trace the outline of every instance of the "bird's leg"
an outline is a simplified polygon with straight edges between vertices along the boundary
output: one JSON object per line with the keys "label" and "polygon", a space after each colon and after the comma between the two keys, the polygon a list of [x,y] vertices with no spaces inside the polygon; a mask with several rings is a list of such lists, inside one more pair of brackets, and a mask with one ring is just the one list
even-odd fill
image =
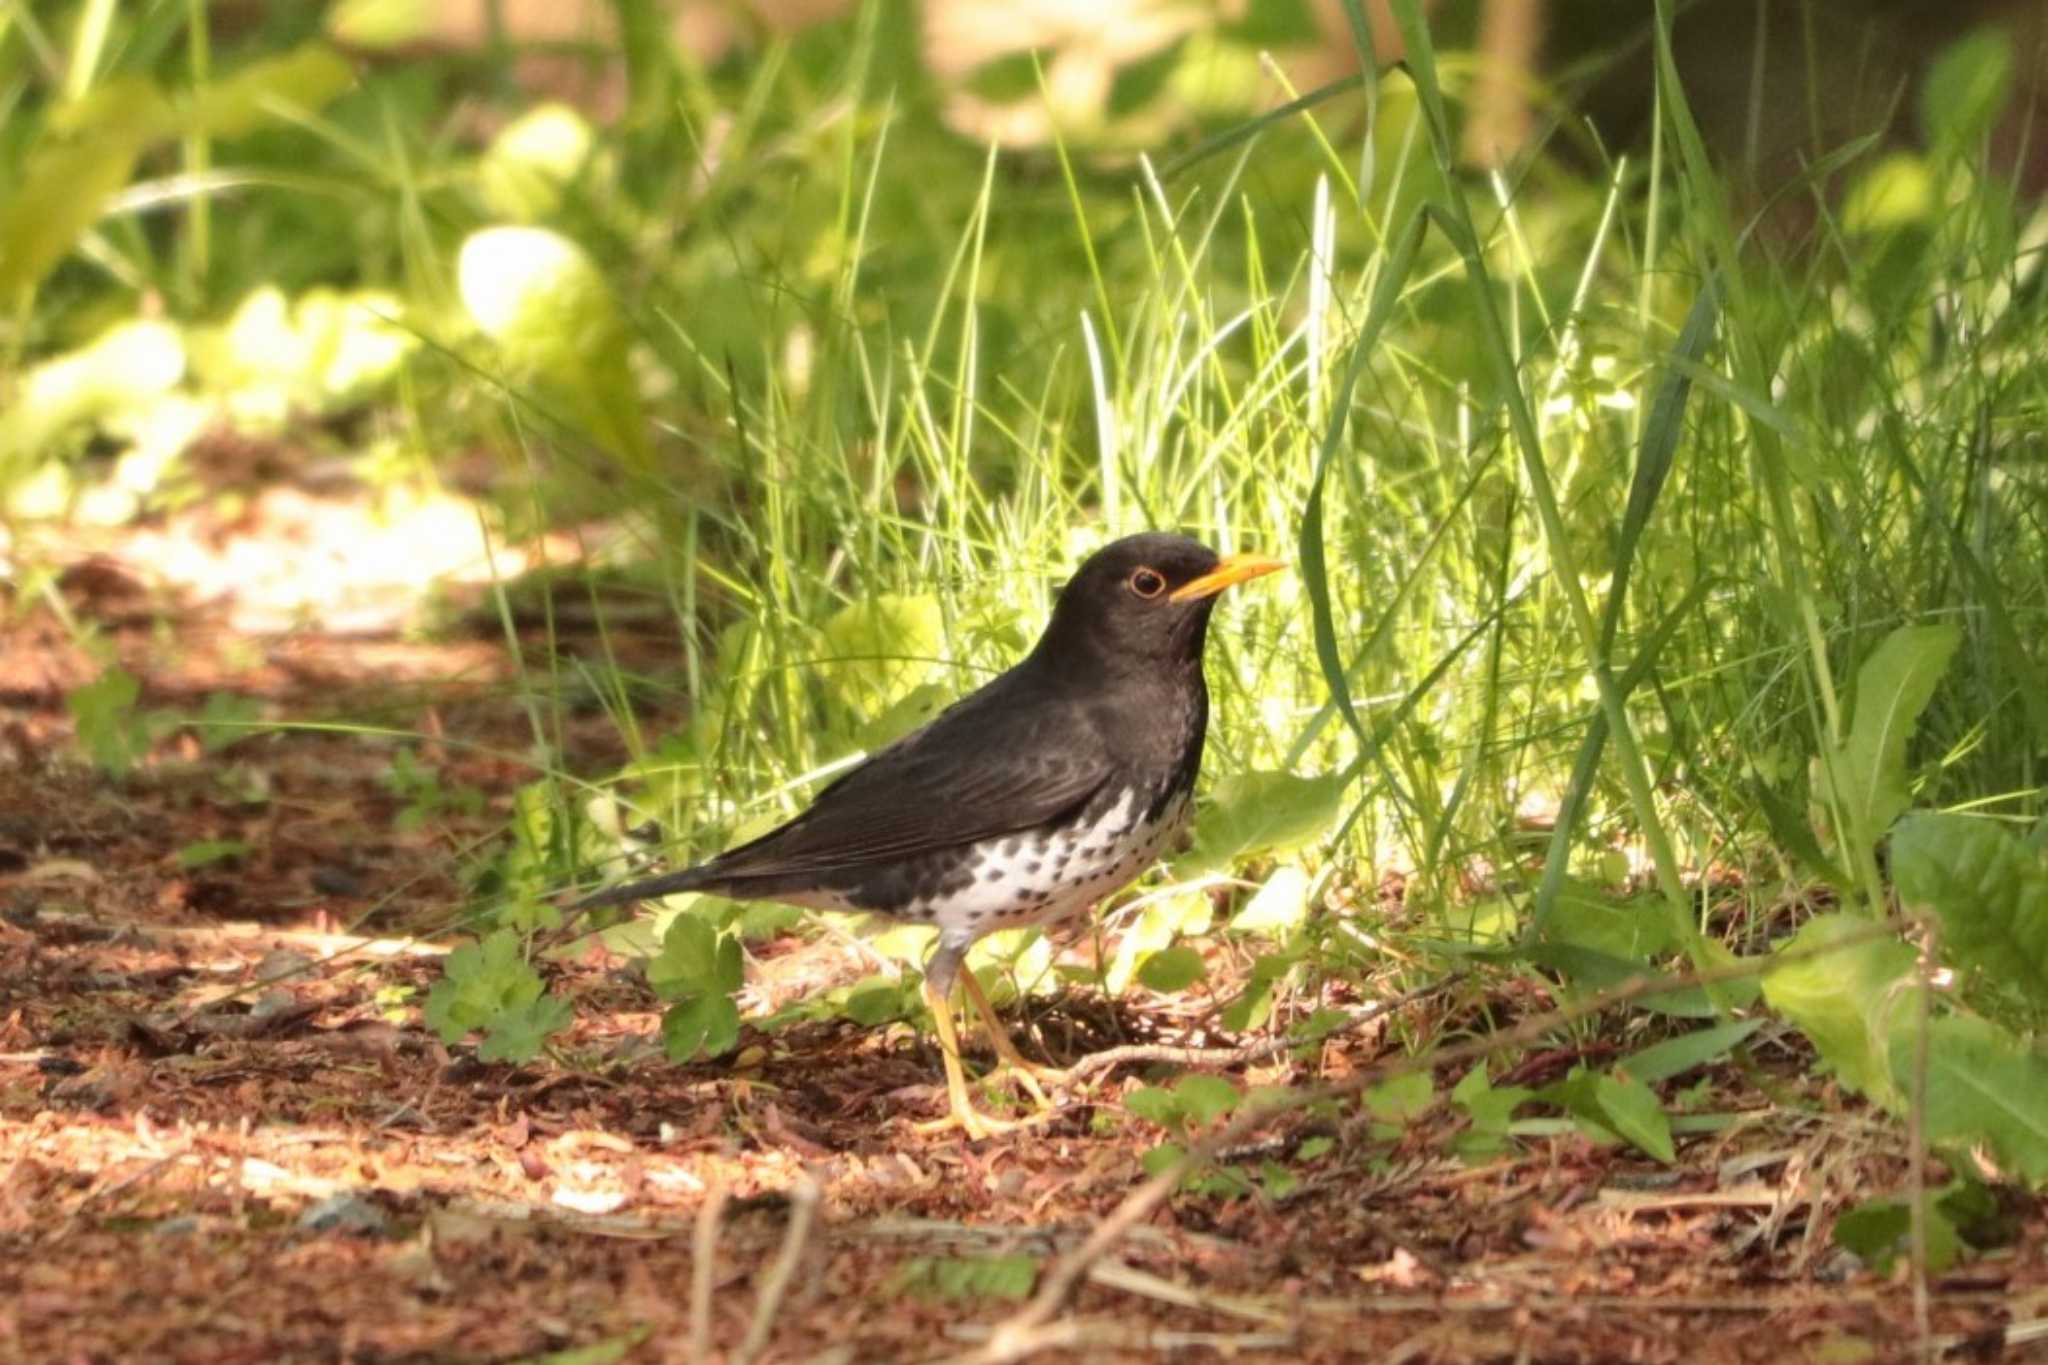
{"label": "bird's leg", "polygon": [[950,1113],[947,1118],[915,1125],[915,1131],[926,1133],[944,1132],[958,1126],[970,1140],[980,1140],[989,1136],[1026,1127],[1043,1119],[1044,1114],[1022,1121],[996,1119],[975,1109],[968,1095],[949,995],[928,976],[923,987],[924,998],[932,1013],[942,1051],[946,1073]]}
{"label": "bird's leg", "polygon": [[1031,1062],[1018,1051],[973,972],[971,968],[962,974],[962,986],[989,1033],[1000,1067],[1013,1073],[1043,1111],[1054,1108],[1041,1085],[1063,1083],[1067,1074],[1058,1069]]}

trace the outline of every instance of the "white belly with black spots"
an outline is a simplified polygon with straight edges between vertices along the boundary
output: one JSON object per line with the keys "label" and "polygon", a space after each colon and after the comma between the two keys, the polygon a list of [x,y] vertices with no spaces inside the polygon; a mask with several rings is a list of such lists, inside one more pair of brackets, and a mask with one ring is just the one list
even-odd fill
{"label": "white belly with black spots", "polygon": [[1188,817],[1190,802],[1187,792],[1171,798],[1153,822],[1144,820],[1147,804],[1134,790],[1129,789],[1088,824],[1050,833],[1019,835],[981,845],[967,864],[973,882],[936,903],[916,902],[903,917],[934,922],[956,937],[971,937],[996,930],[1048,922],[1082,910],[1141,876],[1178,835]]}

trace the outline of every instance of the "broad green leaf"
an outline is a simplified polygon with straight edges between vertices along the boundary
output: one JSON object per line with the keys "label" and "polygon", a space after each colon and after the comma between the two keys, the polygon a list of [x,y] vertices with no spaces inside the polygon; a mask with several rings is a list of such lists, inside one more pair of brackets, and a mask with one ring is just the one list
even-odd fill
{"label": "broad green leaf", "polygon": [[1124,1098],[1124,1108],[1136,1117],[1170,1128],[1182,1122],[1185,1116],[1181,1101],[1174,1092],[1160,1087],[1146,1086],[1132,1092]]}
{"label": "broad green leaf", "polygon": [[1627,1077],[1608,1074],[1596,1077],[1595,1090],[1601,1111],[1613,1129],[1648,1154],[1668,1164],[1675,1160],[1669,1120],[1656,1093],[1640,1081]]}
{"label": "broad green leaf", "polygon": [[1201,980],[1205,973],[1205,964],[1198,950],[1189,945],[1175,945],[1153,954],[1145,960],[1138,970],[1138,980],[1148,989],[1163,993],[1178,992]]}
{"label": "broad green leaf", "polygon": [[641,468],[652,462],[639,396],[632,379],[624,321],[607,280],[580,246],[564,235],[536,226],[499,225],[472,232],[458,252],[458,293],[474,322],[498,347],[517,378],[543,381],[568,407],[590,436],[615,454]]}
{"label": "broad green leaf", "polygon": [[428,36],[434,25],[436,10],[433,0],[338,0],[327,9],[324,26],[329,37],[352,48],[378,50],[408,46]]}
{"label": "broad green leaf", "polygon": [[736,1005],[728,995],[706,994],[672,1005],[663,1016],[662,1029],[665,1053],[672,1061],[690,1061],[698,1056],[716,1057],[731,1051],[738,1041],[739,1017]]}
{"label": "broad green leaf", "polygon": [[695,914],[685,913],[675,916],[663,938],[661,954],[646,963],[648,982],[658,995],[671,1000],[706,994],[724,995],[738,989],[742,978],[742,958],[737,938],[720,934]]}
{"label": "broad green leaf", "polygon": [[1655,1084],[1722,1057],[1760,1028],[1765,1021],[1761,1018],[1739,1021],[1694,1031],[1642,1049],[1615,1065],[1614,1070],[1645,1084]]}
{"label": "broad green leaf", "polygon": [[1839,833],[1845,846],[1853,839],[1873,844],[1908,806],[1905,746],[1962,636],[1954,622],[1934,625],[1898,627],[1880,643],[1858,671],[1853,713],[1846,741],[1833,749],[1830,764],[1845,826]]}
{"label": "broad green leaf", "polygon": [[[1641,977],[1655,973],[1656,968],[1567,943],[1539,943],[1522,954],[1531,962],[1559,973],[1575,987],[1593,991],[1613,990]],[[1646,1009],[1675,1017],[1704,1019],[1718,1017],[1721,1012],[1702,988],[1694,986],[1642,996],[1637,1003]],[[1741,983],[1728,983],[1732,991]]]}
{"label": "broad green leaf", "polygon": [[1106,112],[1112,118],[1120,118],[1137,112],[1162,91],[1180,63],[1185,39],[1172,42],[1160,50],[1118,65],[1107,97]]}
{"label": "broad green leaf", "polygon": [[1276,937],[1285,935],[1299,928],[1306,918],[1309,907],[1308,895],[1310,880],[1306,871],[1292,863],[1276,868],[1229,924],[1232,931],[1261,933]]}
{"label": "broad green leaf", "polygon": [[1935,209],[1936,184],[1926,160],[1915,153],[1899,151],[1880,159],[1854,182],[1843,204],[1842,220],[1845,231],[1858,234],[1887,232],[1924,221]]}
{"label": "broad green leaf", "polygon": [[57,112],[0,203],[0,303],[11,307],[19,292],[38,283],[98,218],[107,199],[128,182],[140,153],[153,142],[170,135],[175,127],[169,103],[151,82],[129,75],[105,81],[89,95]]}
{"label": "broad green leaf", "polygon": [[244,136],[275,116],[271,110],[280,105],[309,110],[325,105],[353,83],[353,71],[346,59],[325,44],[311,42],[280,56],[256,61],[226,78],[198,88],[179,109],[181,131],[231,138]]}
{"label": "broad green leaf", "polygon": [[257,698],[222,692],[210,693],[201,712],[187,722],[194,731],[204,751],[210,754],[267,731],[259,725],[264,706]]}
{"label": "broad green leaf", "polygon": [[1204,1124],[1213,1121],[1235,1108],[1241,1097],[1236,1087],[1224,1078],[1202,1074],[1190,1074],[1179,1079],[1174,1086],[1174,1094],[1181,1110],[1193,1123]]}
{"label": "broad green leaf", "polygon": [[1260,853],[1287,854],[1319,839],[1341,815],[1346,778],[1339,774],[1308,778],[1280,772],[1253,771],[1235,774],[1216,782],[1197,819],[1193,848],[1173,865],[1176,876],[1184,879],[1229,869],[1242,859]]}
{"label": "broad green leaf", "polygon": [[422,1015],[445,1043],[455,1043],[473,1029],[491,1026],[502,1016],[521,1010],[541,997],[544,986],[537,972],[524,959],[520,935],[502,928],[481,941],[464,944],[451,952],[444,966],[443,977],[431,990]]}
{"label": "broad green leaf", "polygon": [[[1927,1084],[1921,1122],[1929,1143],[1962,1145],[1988,1144],[2002,1168],[2037,1184],[2048,1179],[2048,1059],[1987,1021],[1966,1015],[1934,1019],[1929,1026]],[[1901,1094],[1909,1094],[1918,1049],[1912,1028],[1896,1029],[1890,1048],[1891,1077]]]}
{"label": "broad green leaf", "polygon": [[1980,971],[2036,1005],[2048,1000],[2048,864],[2028,845],[1990,821],[1951,814],[1916,812],[1902,820],[1891,841],[1893,875],[1900,897],[1908,907],[1933,910],[1941,925],[1940,945],[1947,958],[1963,968]]}
{"label": "broad green leaf", "polygon": [[896,1291],[935,1302],[966,1302],[981,1299],[1021,1300],[1029,1296],[1037,1280],[1038,1259],[1021,1253],[980,1257],[919,1257],[905,1263],[892,1278],[891,1285]]}
{"label": "broad green leaf", "polygon": [[1151,1148],[1141,1155],[1141,1167],[1147,1176],[1156,1176],[1173,1167],[1186,1156],[1186,1149],[1181,1143],[1165,1142]]}
{"label": "broad green leaf", "polygon": [[835,703],[847,713],[863,720],[879,717],[915,692],[931,673],[944,648],[944,617],[937,599],[928,595],[881,595],[850,604],[829,618],[821,629],[822,643],[816,669]]}
{"label": "broad green leaf", "polygon": [[[1907,1201],[1882,1198],[1869,1200],[1839,1214],[1832,1234],[1835,1244],[1851,1252],[1879,1275],[1889,1275],[1896,1260],[1910,1250],[1911,1210]],[[1925,1223],[1928,1270],[1938,1273],[1953,1267],[1962,1248],[1955,1225],[1943,1214],[1939,1201],[1929,1200]]]}
{"label": "broad green leaf", "polygon": [[1671,919],[1649,898],[1618,900],[1583,882],[1568,882],[1553,904],[1545,930],[1545,941],[1574,945],[1595,951],[1609,958],[1637,964],[1646,963],[1672,949]]}
{"label": "broad green leaf", "polygon": [[1508,1126],[1515,1108],[1533,1097],[1534,1092],[1522,1086],[1493,1088],[1483,1063],[1474,1066],[1452,1089],[1451,1098],[1468,1116],[1471,1128],[1456,1139],[1454,1146],[1461,1157],[1468,1160],[1484,1159],[1502,1151],[1507,1144]]}
{"label": "broad green leaf", "polygon": [[2008,102],[2013,85],[2015,61],[2012,39],[2002,28],[1986,24],[1950,45],[1933,60],[1921,89],[1921,118],[1929,143],[1946,153],[1962,152],[1986,134]]}
{"label": "broad green leaf", "polygon": [[1470,900],[1453,902],[1440,906],[1436,915],[1453,945],[1494,946],[1513,940],[1519,932],[1519,914],[1513,902],[1503,895],[1487,895]]}
{"label": "broad green leaf", "polygon": [[1869,921],[1844,912],[1813,918],[1778,950],[1781,955],[1815,952],[1814,956],[1772,967],[1763,978],[1763,993],[1768,1004],[1805,1033],[1845,1085],[1895,1109],[1898,1096],[1891,1083],[1888,1047],[1894,1019],[1910,1017],[1910,987],[1915,955],[1911,946],[1888,938],[1849,942],[1869,932]]}
{"label": "broad green leaf", "polygon": [[1202,934],[1209,930],[1213,917],[1213,907],[1208,896],[1200,891],[1162,896],[1149,900],[1132,926],[1127,929],[1118,943],[1105,977],[1105,987],[1111,996],[1120,996],[1129,986],[1141,965],[1153,954],[1168,949],[1181,934]]}
{"label": "broad green leaf", "polygon": [[1429,1109],[1434,1099],[1434,1084],[1428,1073],[1418,1070],[1369,1087],[1360,1094],[1361,1103],[1375,1119],[1390,1123],[1404,1123],[1418,1117]]}
{"label": "broad green leaf", "polygon": [[1258,0],[1238,8],[1236,18],[1219,26],[1219,35],[1226,40],[1262,49],[1271,49],[1316,44],[1323,40],[1311,0]]}
{"label": "broad green leaf", "polygon": [[858,728],[851,736],[855,747],[871,753],[927,724],[943,711],[954,697],[949,689],[937,683],[923,683],[912,688]]}
{"label": "broad green leaf", "polygon": [[97,679],[66,694],[66,705],[72,716],[78,738],[93,762],[103,773],[116,778],[126,775],[146,749],[147,738],[133,711],[139,695],[139,681],[117,665],[109,667]]}
{"label": "broad green leaf", "polygon": [[896,979],[884,976],[875,976],[853,987],[846,996],[842,1011],[846,1017],[865,1027],[872,1027],[906,1016],[903,984]]}
{"label": "broad green leaf", "polygon": [[1005,104],[1029,98],[1039,93],[1038,58],[1032,50],[1024,50],[1010,53],[979,65],[968,73],[963,84],[967,91],[990,103]]}
{"label": "broad green leaf", "polygon": [[176,856],[177,865],[184,869],[194,869],[220,862],[239,859],[247,855],[249,847],[246,841],[235,839],[196,841],[179,849]]}
{"label": "broad green leaf", "polygon": [[478,1047],[477,1058],[484,1062],[525,1062],[538,1055],[549,1036],[568,1026],[573,1021],[573,1011],[566,1002],[550,994],[544,994],[500,1011],[488,1022],[488,1031]]}

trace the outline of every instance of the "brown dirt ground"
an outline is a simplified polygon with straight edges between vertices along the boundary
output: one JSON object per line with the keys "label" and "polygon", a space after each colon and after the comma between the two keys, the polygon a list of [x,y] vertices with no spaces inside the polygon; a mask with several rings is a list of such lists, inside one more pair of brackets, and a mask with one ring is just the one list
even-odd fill
{"label": "brown dirt ground", "polygon": [[[595,949],[548,968],[578,1016],[555,1056],[523,1067],[485,1065],[422,1027],[417,1006],[438,975],[435,933],[461,906],[460,852],[500,828],[524,767],[525,718],[502,693],[510,662],[490,632],[424,645],[387,631],[257,633],[232,627],[223,604],[165,601],[113,543],[76,555],[61,600],[145,682],[144,706],[184,705],[212,689],[260,697],[274,718],[378,717],[416,732],[421,760],[486,802],[401,831],[385,740],[294,730],[206,755],[189,735],[167,736],[138,775],[111,785],[76,765],[62,696],[98,668],[43,602],[15,602],[0,620],[0,1359],[11,1361],[919,1361],[970,1355],[1022,1304],[1005,1292],[943,1293],[944,1267],[979,1258],[1026,1257],[1020,1291],[1132,1192],[1158,1130],[1125,1114],[1119,1097],[1162,1073],[1126,1067],[1075,1085],[1052,1124],[979,1144],[911,1131],[942,1107],[936,1052],[907,1025],[865,1030],[843,1021],[745,1035],[737,1059],[676,1066],[658,1051],[658,1003],[625,964]],[[1227,1156],[1240,1167],[1278,1160],[1301,1179],[1284,1198],[1180,1193],[1113,1246],[1032,1345],[1050,1360],[1839,1361],[1911,1359],[1916,1325],[1909,1281],[1865,1272],[1831,1247],[1832,1218],[1847,1203],[1905,1182],[1904,1138],[1808,1075],[1804,1052],[1783,1042],[1711,1077],[1714,1109],[1749,1116],[1731,1131],[1683,1140],[1674,1168],[1568,1134],[1519,1140],[1508,1156],[1473,1165],[1450,1155],[1461,1123],[1442,1106],[1390,1142],[1344,1112],[1276,1117]],[[2015,1239],[1932,1284],[1928,1324],[1942,1358],[2020,1359],[2048,1293],[2040,1209],[2017,1198]],[[1456,1040],[1551,1004],[1525,977],[1429,1000],[1299,1058],[1236,1069],[1238,1081],[1299,1084],[1358,1072],[1415,1038]],[[1199,1023],[1175,1000],[1069,997],[1033,1007],[1036,1039],[1187,1040]],[[798,980],[835,947],[793,938],[762,948],[759,972]],[[592,717],[570,738],[576,762],[597,773],[620,757],[608,725]],[[1584,1044],[1508,1058],[1518,1083],[1560,1076]],[[187,871],[174,854],[201,839],[247,842],[242,860]],[[619,647],[654,668],[668,646],[653,626]],[[1366,988],[1337,985],[1325,1002],[1356,1004]]]}

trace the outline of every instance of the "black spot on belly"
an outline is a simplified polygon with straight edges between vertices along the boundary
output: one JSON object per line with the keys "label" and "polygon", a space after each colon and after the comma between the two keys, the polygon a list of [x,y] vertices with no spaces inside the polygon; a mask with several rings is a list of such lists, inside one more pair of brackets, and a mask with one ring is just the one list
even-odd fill
{"label": "black spot on belly", "polygon": [[985,875],[985,880],[992,884],[1004,880],[1005,872],[1002,867],[998,866],[989,869]]}

